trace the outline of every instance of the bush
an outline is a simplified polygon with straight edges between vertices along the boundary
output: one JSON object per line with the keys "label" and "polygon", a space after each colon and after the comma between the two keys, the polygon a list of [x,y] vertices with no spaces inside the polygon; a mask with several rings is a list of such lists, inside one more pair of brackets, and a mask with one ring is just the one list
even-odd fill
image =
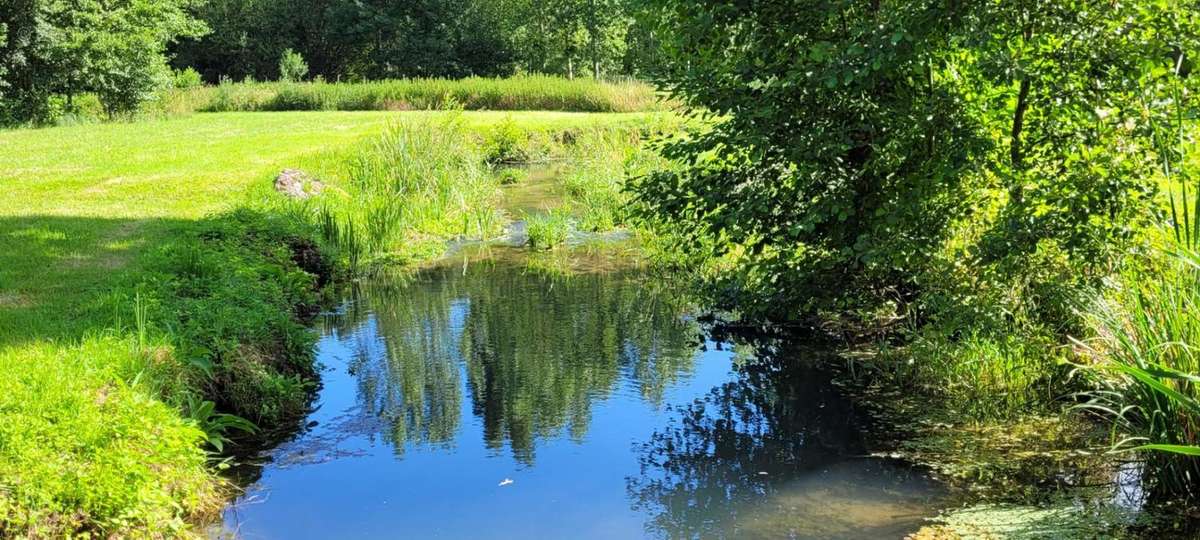
{"label": "bush", "polygon": [[183,70],[173,70],[173,87],[177,89],[187,89],[199,87],[203,85],[203,81],[199,72],[193,68],[188,67]]}
{"label": "bush", "polygon": [[307,74],[309,69],[308,65],[301,54],[289,48],[282,52],[279,64],[280,81],[289,82],[294,82],[301,81]]}

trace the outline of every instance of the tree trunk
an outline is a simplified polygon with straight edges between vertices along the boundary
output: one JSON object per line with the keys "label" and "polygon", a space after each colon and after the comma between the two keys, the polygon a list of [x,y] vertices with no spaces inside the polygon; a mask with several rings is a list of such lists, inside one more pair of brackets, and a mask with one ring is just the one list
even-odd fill
{"label": "tree trunk", "polygon": [[1023,168],[1023,150],[1021,137],[1023,129],[1025,115],[1028,108],[1028,104],[1030,89],[1030,82],[1028,78],[1021,79],[1012,125],[1010,137],[1010,156],[1011,164],[1014,170],[1018,170]]}

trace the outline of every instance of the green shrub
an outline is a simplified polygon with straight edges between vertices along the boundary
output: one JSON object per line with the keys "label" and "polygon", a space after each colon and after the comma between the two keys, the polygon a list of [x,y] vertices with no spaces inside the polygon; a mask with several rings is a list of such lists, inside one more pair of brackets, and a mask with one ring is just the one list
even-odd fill
{"label": "green shrub", "polygon": [[289,48],[282,52],[279,63],[280,81],[291,82],[301,81],[307,75],[309,68],[307,63],[301,54]]}
{"label": "green shrub", "polygon": [[530,155],[528,151],[529,134],[518,125],[512,118],[508,117],[495,125],[485,132],[484,139],[484,157],[490,163],[524,163],[530,161]]}
{"label": "green shrub", "polygon": [[190,66],[181,70],[177,69],[172,71],[173,87],[177,89],[189,89],[199,87],[203,85],[203,81],[200,73]]}

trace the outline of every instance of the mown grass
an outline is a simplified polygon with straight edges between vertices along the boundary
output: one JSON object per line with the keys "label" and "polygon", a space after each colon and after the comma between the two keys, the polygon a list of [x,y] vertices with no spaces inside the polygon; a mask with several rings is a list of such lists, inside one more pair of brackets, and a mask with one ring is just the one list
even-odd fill
{"label": "mown grass", "polygon": [[[210,465],[204,442],[220,441],[219,427],[237,425],[218,413],[231,411],[255,420],[265,429],[286,419],[306,385],[311,334],[301,325],[323,273],[302,255],[317,248],[304,243],[321,232],[318,207],[353,208],[338,197],[386,198],[400,192],[430,205],[399,212],[398,233],[378,246],[385,251],[423,239],[432,243],[476,230],[463,216],[486,209],[492,198],[460,195],[486,192],[499,183],[480,153],[489,126],[510,119],[524,130],[628,129],[649,120],[645,115],[593,115],[566,113],[453,113],[456,132],[439,131],[447,113],[306,112],[205,114],[172,120],[0,132],[0,263],[0,535],[59,536],[85,533],[102,536],[167,536],[191,534],[193,523],[219,511],[223,487]],[[298,166],[311,170],[333,186],[320,201],[287,202],[271,191],[271,179],[279,169]]]}
{"label": "mown grass", "polygon": [[547,76],[524,76],[511,78],[416,79],[345,83],[323,82],[254,82],[230,83],[172,91],[165,95],[160,106],[167,112],[295,111],[440,110],[460,108],[470,110],[534,110],[590,112],[636,112],[665,109],[651,86],[637,82],[612,83],[585,79],[569,79]]}

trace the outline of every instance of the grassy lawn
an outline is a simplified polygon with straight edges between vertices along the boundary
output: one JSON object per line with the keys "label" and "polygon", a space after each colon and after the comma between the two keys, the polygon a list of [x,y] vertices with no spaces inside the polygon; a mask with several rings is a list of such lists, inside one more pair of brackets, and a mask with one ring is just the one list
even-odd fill
{"label": "grassy lawn", "polygon": [[[102,124],[31,130],[0,131],[0,281],[0,345],[10,345],[41,337],[70,337],[108,322],[80,316],[79,310],[92,307],[89,293],[104,292],[135,252],[171,234],[179,223],[242,204],[269,191],[271,178],[278,170],[349,146],[403,118],[445,116],[439,112],[265,112],[202,114],[176,119],[123,124]],[[645,114],[599,114],[556,112],[460,112],[468,128],[482,128],[509,119],[527,127],[551,129],[641,122]]]}
{"label": "grassy lawn", "polygon": [[[271,179],[281,168],[299,166],[323,172],[337,169],[349,151],[398,123],[458,115],[462,130],[484,132],[498,123],[543,130],[643,125],[653,113],[599,114],[555,112],[255,112],[198,114],[181,118],[122,124],[102,124],[0,132],[0,402],[0,536],[57,536],[83,530],[98,530],[101,536],[129,530],[155,535],[188,534],[190,524],[220,510],[222,493],[201,444],[205,434],[181,413],[176,386],[191,384],[173,364],[172,342],[137,332],[131,285],[153,274],[147,256],[204,226],[204,217],[241,207],[255,207],[272,197]],[[240,290],[272,276],[270,264],[257,259],[220,269],[226,258],[266,249],[261,243],[239,252],[235,238],[196,260],[184,257],[188,272],[215,261],[218,268],[203,268],[216,277],[203,283],[206,293],[235,299]],[[191,321],[211,305],[190,299],[167,306],[169,310],[193,310]],[[260,312],[281,294],[275,288],[254,288]]]}

